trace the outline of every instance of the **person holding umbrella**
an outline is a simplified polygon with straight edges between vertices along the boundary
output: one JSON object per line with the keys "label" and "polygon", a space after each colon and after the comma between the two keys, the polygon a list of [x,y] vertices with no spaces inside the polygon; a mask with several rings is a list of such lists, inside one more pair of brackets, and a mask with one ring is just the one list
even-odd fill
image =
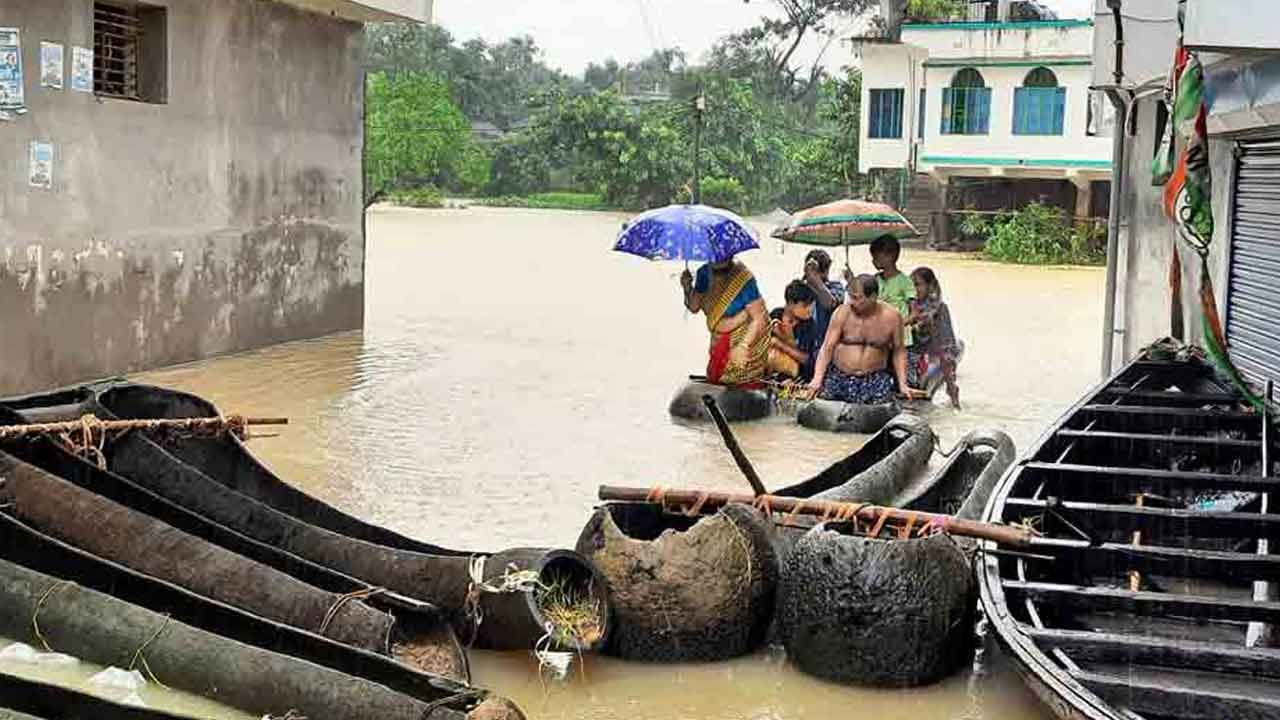
{"label": "person holding umbrella", "polygon": [[[763,379],[766,369],[770,335],[770,322],[760,290],[752,273],[735,256],[759,247],[756,232],[742,218],[726,210],[696,204],[667,206],[645,212],[624,225],[614,246],[614,251],[658,261],[683,260],[686,266],[680,278],[685,308],[692,312],[703,312],[711,338],[706,376],[709,383],[731,386],[753,386]],[[688,267],[690,260],[704,263],[694,274]]]}
{"label": "person holding umbrella", "polygon": [[727,260],[703,264],[695,275],[686,268],[681,276],[685,306],[692,312],[703,312],[711,338],[707,375],[708,381],[714,384],[741,386],[758,383],[765,374],[770,333],[770,323],[765,305],[754,276],[740,261]]}

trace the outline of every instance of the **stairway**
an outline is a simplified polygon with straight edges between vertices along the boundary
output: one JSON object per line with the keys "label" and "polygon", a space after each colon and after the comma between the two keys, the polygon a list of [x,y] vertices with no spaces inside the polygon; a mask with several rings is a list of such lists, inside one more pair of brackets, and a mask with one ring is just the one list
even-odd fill
{"label": "stairway", "polygon": [[921,241],[928,242],[931,238],[931,229],[934,212],[943,209],[941,205],[941,187],[930,175],[921,173],[913,176],[908,186],[906,202],[899,208],[903,214],[921,234]]}

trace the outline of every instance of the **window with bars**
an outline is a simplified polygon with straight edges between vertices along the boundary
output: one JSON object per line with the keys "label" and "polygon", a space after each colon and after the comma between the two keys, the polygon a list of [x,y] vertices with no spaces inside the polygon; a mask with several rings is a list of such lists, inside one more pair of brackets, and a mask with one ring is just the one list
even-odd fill
{"label": "window with bars", "polygon": [[870,103],[868,137],[874,139],[900,139],[902,135],[904,89],[873,89],[869,91]]}
{"label": "window with bars", "polygon": [[941,133],[945,135],[988,135],[989,131],[991,89],[986,87],[983,77],[976,69],[966,68],[956,72],[950,87],[942,88]]}
{"label": "window with bars", "polygon": [[94,90],[98,96],[161,104],[167,100],[167,17],[165,8],[120,0],[113,2],[93,2],[94,54]]}

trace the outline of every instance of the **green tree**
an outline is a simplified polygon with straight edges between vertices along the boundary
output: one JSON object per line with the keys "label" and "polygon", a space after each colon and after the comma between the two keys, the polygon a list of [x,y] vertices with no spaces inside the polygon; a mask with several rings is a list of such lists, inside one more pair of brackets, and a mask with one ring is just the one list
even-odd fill
{"label": "green tree", "polygon": [[450,97],[447,85],[437,77],[425,73],[403,72],[392,75],[379,72],[368,76],[366,95],[366,201],[396,188],[437,183],[458,167],[470,142],[470,125]]}

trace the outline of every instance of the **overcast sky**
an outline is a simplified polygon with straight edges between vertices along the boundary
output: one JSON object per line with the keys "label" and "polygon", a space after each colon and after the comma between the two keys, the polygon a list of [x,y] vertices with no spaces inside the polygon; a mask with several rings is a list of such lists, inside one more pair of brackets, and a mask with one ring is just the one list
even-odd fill
{"label": "overcast sky", "polygon": [[[637,0],[435,0],[436,22],[448,29],[460,41],[477,37],[496,42],[515,35],[531,34],[545,53],[547,64],[579,76],[589,62],[612,57],[624,62],[647,56],[654,48],[676,46],[686,49],[691,61],[698,61],[717,38],[752,24],[760,15],[775,10],[768,0]],[[1064,17],[1088,17],[1091,0],[1041,0]],[[833,46],[827,52],[824,63],[835,68],[845,64],[849,49]],[[810,47],[810,56],[819,52],[817,47]]]}

